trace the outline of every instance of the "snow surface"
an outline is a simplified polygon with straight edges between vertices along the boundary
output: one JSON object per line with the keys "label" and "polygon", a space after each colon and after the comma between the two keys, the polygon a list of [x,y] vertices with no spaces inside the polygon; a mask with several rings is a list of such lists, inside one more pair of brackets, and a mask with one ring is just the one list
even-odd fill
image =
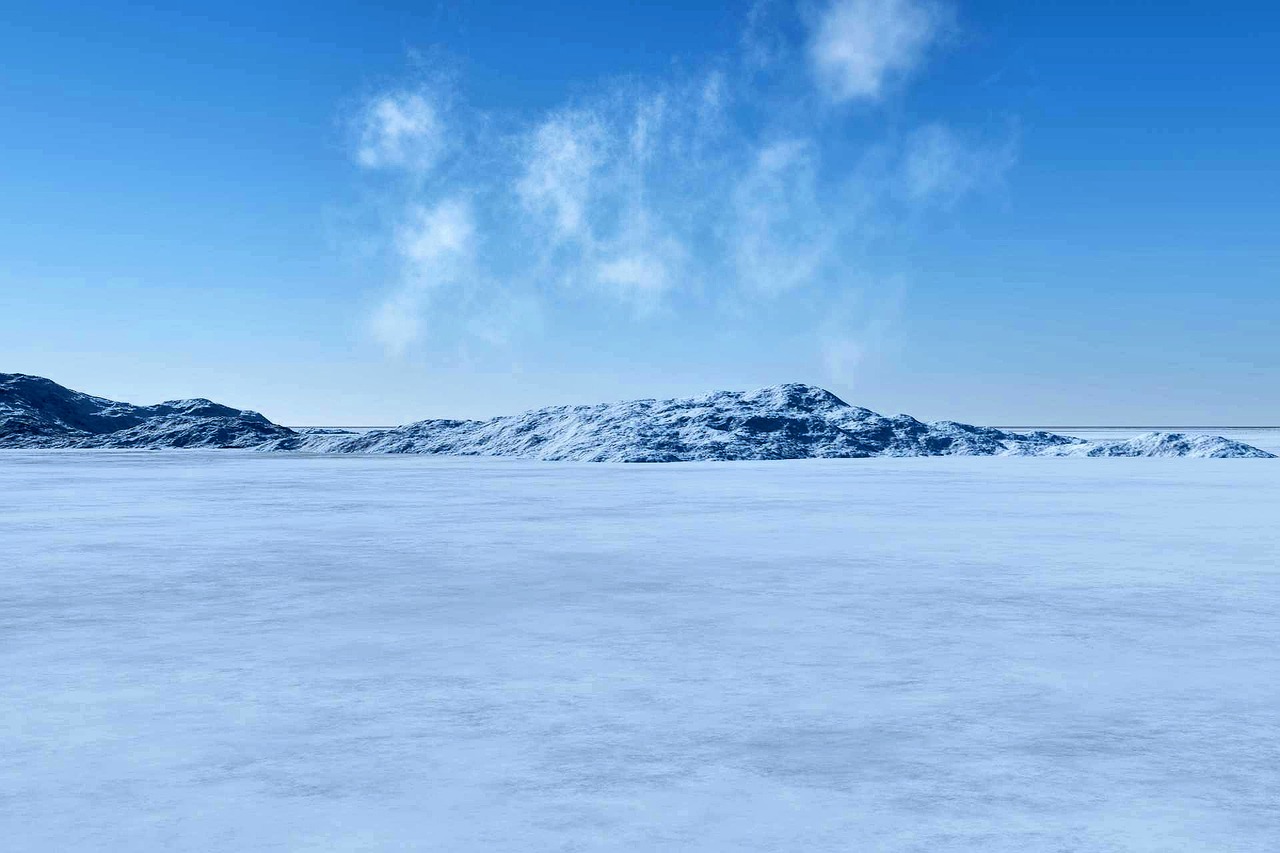
{"label": "snow surface", "polygon": [[0,732],[0,835],[10,850],[898,851],[1275,851],[1280,834],[1280,467],[1227,460],[927,458],[632,466],[406,456],[320,456],[201,451],[140,453],[91,451],[0,452]]}

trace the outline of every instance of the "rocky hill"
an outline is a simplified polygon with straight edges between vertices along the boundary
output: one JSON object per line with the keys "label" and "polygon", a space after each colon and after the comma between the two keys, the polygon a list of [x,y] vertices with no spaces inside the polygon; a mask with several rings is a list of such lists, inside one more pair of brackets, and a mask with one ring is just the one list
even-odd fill
{"label": "rocky hill", "polygon": [[172,401],[149,406],[136,406],[79,393],[44,378],[20,374],[0,374],[0,448],[252,448],[296,435],[291,429],[274,424],[256,412],[238,410],[203,399]]}
{"label": "rocky hill", "polygon": [[404,453],[499,456],[546,460],[649,462],[960,455],[1269,457],[1265,451],[1220,437],[1153,433],[1123,441],[1094,442],[1043,432],[1015,433],[946,421],[926,423],[906,415],[886,416],[850,405],[824,389],[800,384],[789,384],[748,392],[717,392],[693,398],[554,407],[482,421],[427,420],[388,430],[378,430],[356,435],[295,435],[268,443],[263,449],[342,453]]}
{"label": "rocky hill", "polygon": [[270,422],[262,415],[196,399],[137,406],[82,394],[40,377],[0,373],[0,448],[231,448],[328,453],[402,453],[514,457],[531,459],[624,462],[659,462],[969,455],[1000,456],[1268,457],[1273,454],[1223,437],[1151,432],[1128,440],[1095,442],[1044,432],[1018,433],[945,421],[926,423],[906,415],[887,416],[848,404],[824,389],[800,384],[781,385],[749,392],[718,392],[691,398],[553,407],[487,420],[425,420],[394,429],[358,433],[330,430],[293,430]]}

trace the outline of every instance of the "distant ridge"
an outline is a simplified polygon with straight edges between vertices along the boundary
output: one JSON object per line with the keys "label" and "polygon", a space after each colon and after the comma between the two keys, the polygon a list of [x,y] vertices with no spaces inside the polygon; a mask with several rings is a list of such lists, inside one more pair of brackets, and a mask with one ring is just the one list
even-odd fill
{"label": "distant ridge", "polygon": [[959,455],[1084,456],[1173,456],[1231,458],[1270,457],[1266,451],[1220,437],[1154,432],[1121,441],[1092,442],[1041,431],[1018,433],[945,421],[926,424],[906,415],[886,416],[850,405],[825,389],[803,384],[787,384],[746,392],[719,391],[696,397],[667,400],[643,400],[584,406],[558,406],[486,420],[427,420],[392,429],[341,435],[306,434],[271,442],[265,449],[339,453],[403,453],[496,456],[549,460],[656,462]]}
{"label": "distant ridge", "polygon": [[[1261,431],[1280,430],[1280,425],[1246,425],[1228,424],[1206,425],[1162,425],[1086,424],[1065,425],[1057,424],[1043,424],[1037,426],[1046,430],[1085,430],[1090,431],[1115,430],[1168,431],[1168,427],[1173,426],[1179,431],[1188,430],[1229,430],[1238,431],[1257,430]],[[1015,430],[1025,428],[1020,425],[1008,425],[1000,428]]]}
{"label": "distant ridge", "polygon": [[201,399],[171,401],[149,406],[136,406],[73,391],[45,378],[21,374],[0,374],[0,448],[251,448],[295,434],[291,429],[274,424],[256,412],[239,410]]}
{"label": "distant ridge", "polygon": [[0,448],[246,448],[283,452],[465,455],[608,462],[663,462],[931,456],[1063,456],[1265,458],[1273,455],[1250,445],[1217,436],[1151,432],[1126,440],[1092,441],[1041,431],[1013,432],[946,421],[926,423],[906,415],[887,416],[848,404],[824,388],[801,384],[786,384],[745,392],[719,391],[696,397],[548,408],[481,421],[437,419],[360,433],[326,428],[294,430],[272,423],[261,415],[196,398],[139,407],[79,393],[44,378],[19,374],[0,374]]}

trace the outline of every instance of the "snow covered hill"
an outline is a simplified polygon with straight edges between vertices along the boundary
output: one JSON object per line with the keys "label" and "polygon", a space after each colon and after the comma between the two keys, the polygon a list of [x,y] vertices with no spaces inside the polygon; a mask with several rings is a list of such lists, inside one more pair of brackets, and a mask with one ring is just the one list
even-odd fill
{"label": "snow covered hill", "polygon": [[136,406],[75,392],[47,379],[21,374],[0,374],[0,448],[171,448],[190,447],[221,448],[249,448],[294,435],[293,430],[274,424],[256,412],[237,410],[202,399],[171,401],[149,406]]}
{"label": "snow covered hill", "polygon": [[804,384],[786,384],[748,392],[716,392],[692,398],[553,407],[482,421],[429,419],[393,429],[355,433],[331,430],[294,430],[274,424],[256,412],[237,410],[199,398],[138,407],[73,391],[46,379],[20,374],[0,374],[0,448],[254,448],[267,451],[304,451],[326,453],[406,453],[587,461],[644,462],[975,455],[1263,458],[1273,454],[1223,437],[1154,432],[1126,440],[1091,441],[1039,431],[1020,433],[944,421],[925,423],[906,415],[887,416],[849,405],[828,391]]}
{"label": "snow covered hill", "polygon": [[946,421],[925,423],[906,415],[886,416],[848,404],[824,389],[801,384],[788,384],[747,392],[717,392],[687,399],[633,401],[589,406],[555,407],[481,421],[427,420],[388,430],[378,430],[356,435],[293,435],[267,443],[263,449],[342,453],[405,453],[500,456],[547,460],[633,462],[960,455],[1271,457],[1255,447],[1218,437],[1154,433],[1123,441],[1094,442],[1043,432],[1016,433]]}

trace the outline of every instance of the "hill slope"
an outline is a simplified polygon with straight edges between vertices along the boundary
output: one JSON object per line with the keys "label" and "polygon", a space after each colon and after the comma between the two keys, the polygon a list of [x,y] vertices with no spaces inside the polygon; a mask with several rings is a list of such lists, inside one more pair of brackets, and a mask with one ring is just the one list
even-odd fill
{"label": "hill slope", "polygon": [[267,451],[304,451],[324,453],[396,453],[501,456],[546,460],[645,462],[976,455],[1262,458],[1273,454],[1222,437],[1151,433],[1122,441],[1092,441],[1044,432],[1017,433],[945,421],[926,423],[906,415],[886,416],[850,405],[822,388],[793,383],[747,392],[715,392],[694,398],[632,401],[589,406],[553,407],[487,420],[425,420],[394,429],[357,434],[331,430],[296,431],[272,423],[261,415],[194,398],[141,407],[80,393],[43,378],[21,374],[0,374],[0,448],[254,448]]}
{"label": "hill slope", "polygon": [[1247,445],[1218,437],[1154,433],[1124,441],[1094,442],[1043,432],[1016,433],[946,421],[926,423],[906,415],[887,416],[849,405],[823,388],[790,383],[749,392],[716,392],[698,397],[660,401],[645,400],[586,406],[554,407],[482,421],[427,420],[392,429],[345,435],[298,435],[269,443],[264,449],[348,453],[405,453],[502,456],[547,460],[650,462],[899,456],[981,455],[1266,457],[1272,455]]}
{"label": "hill slope", "polygon": [[135,406],[73,391],[47,379],[23,374],[0,374],[0,447],[55,448],[168,448],[191,447],[247,448],[295,435],[291,429],[274,424],[256,412],[238,410],[203,399],[171,401],[149,406]]}

